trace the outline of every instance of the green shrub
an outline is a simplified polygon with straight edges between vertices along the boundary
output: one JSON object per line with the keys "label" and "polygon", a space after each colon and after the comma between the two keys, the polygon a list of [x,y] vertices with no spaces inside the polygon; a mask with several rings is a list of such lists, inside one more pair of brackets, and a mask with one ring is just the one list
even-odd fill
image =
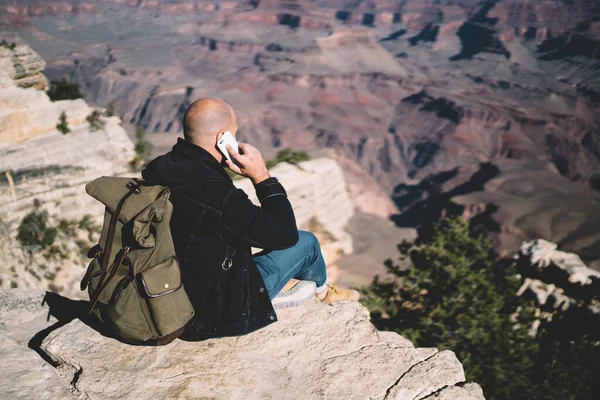
{"label": "green shrub", "polygon": [[88,214],[86,214],[78,223],[78,227],[87,231],[91,233],[100,233],[101,231],[101,227],[95,223],[92,215]]}
{"label": "green shrub", "polygon": [[[483,238],[471,236],[468,224],[458,219],[447,219],[436,225],[427,234],[422,234],[414,245],[404,243],[398,246],[402,258],[409,258],[412,264],[408,270],[403,270],[389,259],[386,263],[387,269],[399,279],[382,282],[376,278],[371,285],[363,289],[363,303],[370,309],[373,323],[381,330],[394,330],[419,346],[453,350],[463,365],[467,378],[480,384],[488,400],[501,399],[592,399],[597,389],[595,372],[600,369],[600,348],[597,337],[591,339],[584,329],[575,328],[572,323],[558,325],[560,317],[556,315],[552,324],[542,326],[536,338],[529,335],[529,328],[533,320],[534,307],[515,295],[521,282],[512,262],[495,260],[489,246]],[[565,332],[572,332],[566,340]]]}
{"label": "green shrub", "polygon": [[64,111],[60,114],[59,118],[59,122],[56,126],[57,130],[64,134],[66,134],[70,132],[70,128],[68,127],[67,116],[66,118],[66,113]]}
{"label": "green shrub", "polygon": [[12,42],[10,43],[3,39],[4,40],[0,41],[0,47],[3,47],[11,49],[11,50],[15,48],[16,47],[16,43]]}
{"label": "green shrub", "polygon": [[62,218],[64,219],[59,220],[58,226],[58,230],[65,236],[69,238],[73,238],[77,236],[76,227],[76,222],[66,219]]}
{"label": "green shrub", "polygon": [[79,222],[78,225],[79,229],[82,229],[88,232],[88,239],[91,243],[94,239],[92,235],[101,233],[101,226],[95,223],[93,217],[87,213]]}
{"label": "green shrub", "polygon": [[58,232],[56,228],[50,227],[48,223],[49,217],[47,211],[34,210],[24,217],[19,226],[17,238],[23,246],[40,246],[45,249],[54,243]]}
{"label": "green shrub", "polygon": [[68,100],[72,100],[82,98],[84,97],[80,90],[80,86],[75,83],[69,83],[64,77],[59,80],[52,80],[50,83],[49,88],[47,93],[51,101]]}
{"label": "green shrub", "polygon": [[101,118],[101,112],[98,110],[94,110],[86,117],[86,121],[89,123],[90,129],[92,132],[104,129],[105,125],[105,123]]}
{"label": "green shrub", "polygon": [[114,103],[110,102],[107,106],[105,114],[107,117],[111,117],[114,116]]}
{"label": "green shrub", "polygon": [[64,249],[59,245],[54,244],[50,246],[49,246],[43,254],[46,259],[61,259],[65,260],[69,258],[70,257],[70,253]]}
{"label": "green shrub", "polygon": [[136,142],[134,148],[135,154],[136,154],[133,160],[131,160],[129,164],[132,171],[139,171],[144,168],[147,163],[151,160],[152,154],[152,145],[149,141],[145,140],[145,132],[143,128],[137,126],[136,133]]}
{"label": "green shrub", "polygon": [[272,168],[276,165],[281,162],[286,162],[293,165],[296,165],[301,162],[310,160],[310,157],[308,153],[304,151],[295,151],[288,147],[281,150],[277,153],[276,157],[266,162],[266,165],[268,169]]}

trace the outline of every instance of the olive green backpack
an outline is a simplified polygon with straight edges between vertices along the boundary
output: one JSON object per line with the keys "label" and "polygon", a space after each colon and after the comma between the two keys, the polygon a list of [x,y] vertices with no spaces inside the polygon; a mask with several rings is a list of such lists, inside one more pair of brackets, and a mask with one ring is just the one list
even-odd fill
{"label": "olive green backpack", "polygon": [[180,269],[176,257],[169,225],[173,207],[169,200],[170,190],[166,187],[131,178],[101,177],[86,185],[86,192],[105,205],[104,223],[99,243],[91,248],[88,255],[92,260],[81,283],[81,290],[88,289],[91,305],[90,310],[119,337],[130,343],[156,345],[166,344],[178,337],[194,314],[193,308],[182,284]]}

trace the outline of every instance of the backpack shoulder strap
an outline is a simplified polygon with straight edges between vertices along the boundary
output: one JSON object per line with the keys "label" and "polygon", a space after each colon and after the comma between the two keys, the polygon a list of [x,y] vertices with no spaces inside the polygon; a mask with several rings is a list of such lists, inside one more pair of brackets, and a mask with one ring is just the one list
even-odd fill
{"label": "backpack shoulder strap", "polygon": [[139,189],[141,185],[138,181],[135,180],[127,184],[128,191],[121,199],[117,205],[113,214],[111,217],[104,247],[104,255],[101,266],[101,275],[98,286],[100,288],[96,293],[94,299],[90,299],[91,305],[89,313],[91,313],[95,307],[99,298],[107,284],[110,282],[111,276],[107,279],[108,271],[108,266],[110,261],[115,232],[120,213],[126,200],[134,193],[139,193]]}

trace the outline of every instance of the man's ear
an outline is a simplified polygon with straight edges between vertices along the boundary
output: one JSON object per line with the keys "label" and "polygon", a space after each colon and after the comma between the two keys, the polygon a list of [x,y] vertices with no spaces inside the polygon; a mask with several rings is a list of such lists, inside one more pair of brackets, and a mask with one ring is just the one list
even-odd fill
{"label": "man's ear", "polygon": [[216,136],[215,146],[222,137],[224,135],[224,131],[219,131]]}

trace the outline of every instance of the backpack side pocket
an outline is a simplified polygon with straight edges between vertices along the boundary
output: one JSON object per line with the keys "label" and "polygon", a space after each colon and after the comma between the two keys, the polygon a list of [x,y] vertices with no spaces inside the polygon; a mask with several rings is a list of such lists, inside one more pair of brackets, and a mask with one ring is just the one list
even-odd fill
{"label": "backpack side pocket", "polygon": [[142,272],[137,275],[139,283],[138,287],[143,291],[143,295],[148,305],[152,320],[160,336],[165,336],[185,326],[194,314],[193,308],[181,281],[181,275],[178,263],[175,257],[171,257],[157,265]]}

